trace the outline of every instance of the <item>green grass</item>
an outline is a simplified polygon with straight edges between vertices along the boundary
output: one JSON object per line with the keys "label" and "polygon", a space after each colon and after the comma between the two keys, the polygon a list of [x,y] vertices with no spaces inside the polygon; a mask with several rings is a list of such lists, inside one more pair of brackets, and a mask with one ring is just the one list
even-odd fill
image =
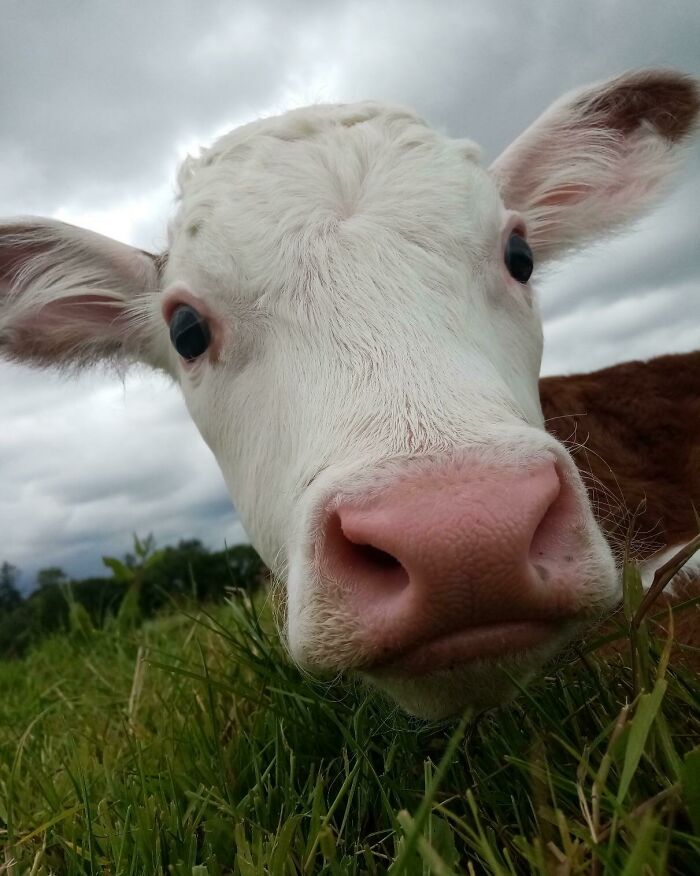
{"label": "green grass", "polygon": [[20,662],[0,664],[0,874],[213,874],[380,873],[597,874],[700,874],[700,689],[697,676],[674,666],[646,623],[638,631],[635,659],[628,649],[606,664],[592,653],[576,657],[529,688],[515,704],[469,722],[431,728],[407,718],[356,686],[308,682],[286,660],[263,605],[260,611],[238,595],[228,605],[191,617],[181,613],[153,621],[130,633],[116,624],[100,632],[76,621],[73,633],[47,640]]}

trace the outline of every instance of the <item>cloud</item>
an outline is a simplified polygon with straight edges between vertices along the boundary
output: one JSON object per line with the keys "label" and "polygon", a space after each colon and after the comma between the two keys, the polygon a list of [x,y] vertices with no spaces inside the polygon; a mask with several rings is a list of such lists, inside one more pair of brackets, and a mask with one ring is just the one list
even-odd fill
{"label": "cloud", "polygon": [[[218,548],[245,538],[212,457],[191,423],[177,390],[165,378],[135,373],[123,384],[88,374],[68,383],[53,375],[42,375],[48,385],[39,388],[32,404],[31,381],[21,368],[9,366],[0,370],[0,386],[11,428],[0,432],[0,472],[4,489],[0,495],[1,555],[23,569],[28,577],[47,563],[67,562],[71,571],[99,573],[101,554],[129,550],[133,533],[144,535],[152,530],[161,544],[193,535]],[[31,390],[14,396],[3,389],[2,378],[15,376]]]}
{"label": "cloud", "polygon": [[[156,251],[164,247],[176,164],[186,154],[234,125],[302,103],[373,98],[409,105],[452,136],[468,136],[482,144],[486,161],[491,160],[552,101],[566,90],[637,66],[670,66],[700,75],[700,7],[692,0],[661,6],[651,0],[591,0],[585,8],[552,0],[520,5],[507,0],[347,2],[168,2],[64,5],[27,0],[5,5],[0,36],[0,151],[0,210],[5,214],[49,214]],[[3,410],[0,450],[0,557],[24,567],[28,578],[41,566],[58,563],[74,574],[100,571],[100,554],[128,551],[132,532],[154,532],[160,543],[197,535],[216,548],[243,536],[213,459],[190,422],[176,388],[157,376],[135,373],[123,382],[98,372],[75,380],[0,363],[0,398]],[[700,199],[700,154],[698,150],[669,201],[630,233],[581,253],[539,278],[546,332],[545,372],[580,371],[627,359],[700,346],[697,203]]]}

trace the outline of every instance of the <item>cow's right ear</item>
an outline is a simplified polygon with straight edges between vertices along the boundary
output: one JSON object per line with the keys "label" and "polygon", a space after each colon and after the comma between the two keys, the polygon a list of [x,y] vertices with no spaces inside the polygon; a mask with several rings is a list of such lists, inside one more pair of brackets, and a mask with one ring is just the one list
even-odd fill
{"label": "cow's right ear", "polygon": [[140,360],[156,367],[166,367],[163,334],[157,296],[159,281],[159,258],[91,231],[53,220],[31,218],[0,222],[0,354],[12,359],[43,365],[81,365],[107,359]]}

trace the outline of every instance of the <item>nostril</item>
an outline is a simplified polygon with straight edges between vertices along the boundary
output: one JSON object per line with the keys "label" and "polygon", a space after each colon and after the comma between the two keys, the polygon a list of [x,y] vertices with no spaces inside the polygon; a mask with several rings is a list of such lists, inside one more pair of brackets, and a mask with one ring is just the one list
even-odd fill
{"label": "nostril", "polygon": [[356,544],[355,546],[357,555],[365,564],[387,569],[402,568],[400,562],[390,554],[370,544]]}
{"label": "nostril", "polygon": [[354,528],[350,537],[345,533],[340,514],[336,513],[329,518],[326,529],[323,552],[323,564],[327,572],[331,572],[335,578],[348,584],[354,588],[380,592],[393,589],[401,589],[409,583],[409,576],[400,561],[393,555],[374,544]]}
{"label": "nostril", "polygon": [[541,563],[533,563],[533,567],[539,576],[542,583],[548,582],[550,578],[550,571],[546,566]]}

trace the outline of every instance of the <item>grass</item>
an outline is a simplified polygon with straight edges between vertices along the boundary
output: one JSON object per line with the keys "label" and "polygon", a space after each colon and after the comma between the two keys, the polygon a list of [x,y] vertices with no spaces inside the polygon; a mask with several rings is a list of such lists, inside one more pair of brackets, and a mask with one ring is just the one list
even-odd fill
{"label": "grass", "polygon": [[[18,874],[300,874],[557,874],[700,874],[700,689],[697,676],[669,661],[668,643],[654,636],[654,624],[642,622],[631,645],[606,663],[594,653],[580,654],[529,688],[516,703],[473,720],[436,728],[414,722],[354,685],[310,683],[288,663],[270,628],[267,610],[239,594],[213,611],[166,616],[129,632],[115,624],[101,631],[77,622],[72,633],[47,640],[20,662],[0,664],[0,873]],[[629,571],[627,612],[631,619],[640,599],[637,577]]]}

